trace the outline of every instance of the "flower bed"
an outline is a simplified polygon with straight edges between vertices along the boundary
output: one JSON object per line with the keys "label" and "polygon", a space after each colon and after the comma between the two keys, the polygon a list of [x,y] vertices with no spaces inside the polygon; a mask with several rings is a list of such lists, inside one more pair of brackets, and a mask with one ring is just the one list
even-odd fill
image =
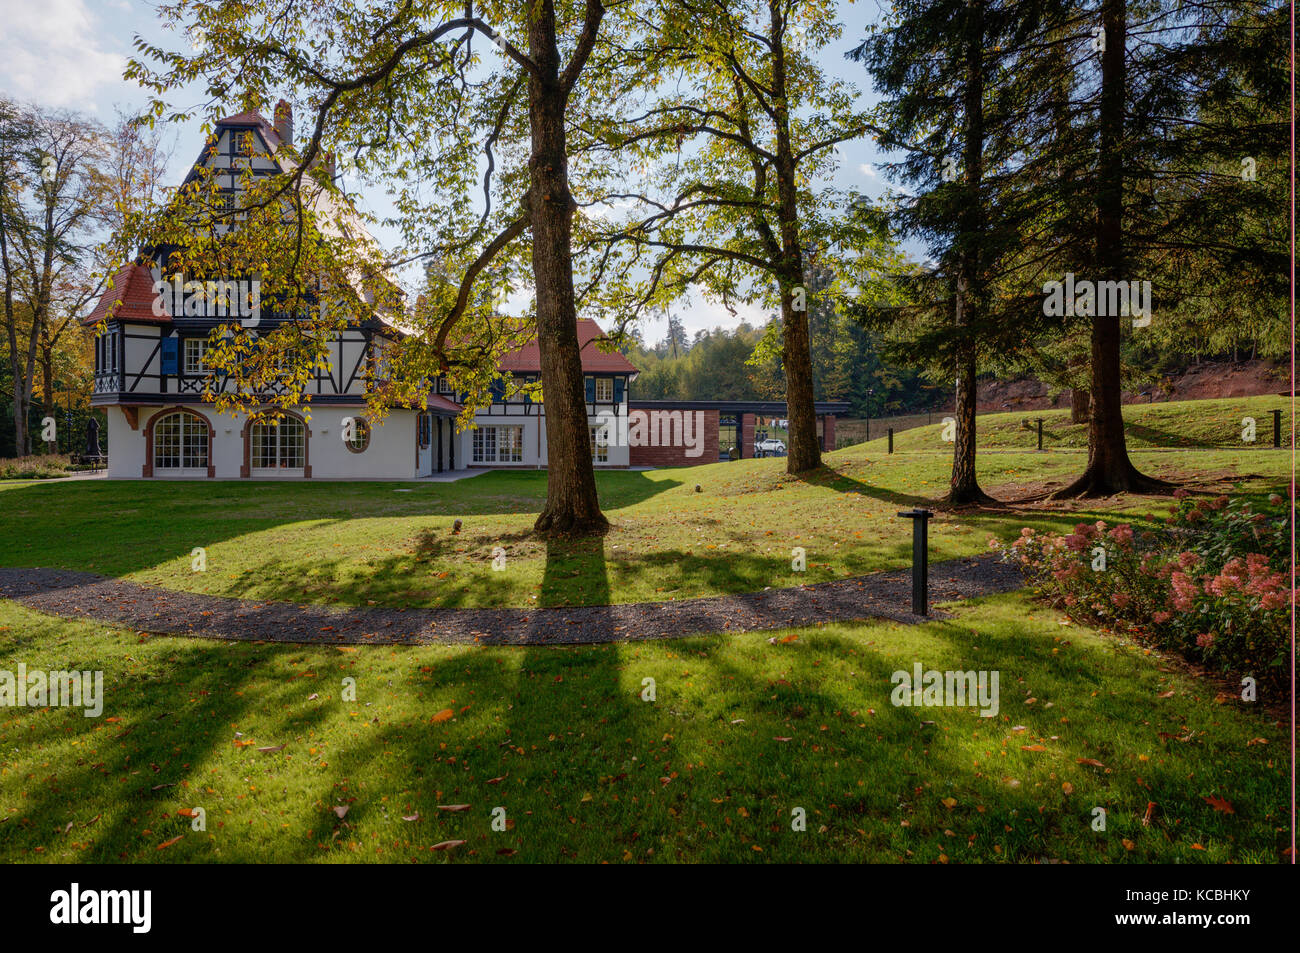
{"label": "flower bed", "polygon": [[1221,497],[1193,501],[1185,491],[1177,492],[1178,506],[1160,530],[1137,532],[1130,524],[1080,523],[1071,534],[1041,534],[1028,527],[1008,547],[993,539],[989,544],[1027,573],[1058,608],[1077,620],[1149,639],[1222,671],[1248,675],[1278,687],[1290,676],[1290,610],[1297,593],[1290,588],[1290,528],[1287,501],[1273,494],[1266,505]]}

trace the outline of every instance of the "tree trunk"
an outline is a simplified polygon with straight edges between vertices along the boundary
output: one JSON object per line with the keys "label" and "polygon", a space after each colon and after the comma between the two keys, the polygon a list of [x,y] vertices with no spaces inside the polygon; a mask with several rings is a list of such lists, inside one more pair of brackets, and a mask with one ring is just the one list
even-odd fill
{"label": "tree trunk", "polygon": [[[1126,0],[1104,0],[1102,7],[1105,47],[1101,55],[1100,127],[1095,254],[1098,280],[1127,281],[1123,208],[1124,186],[1124,114],[1126,95],[1125,49],[1127,29]],[[1089,460],[1084,474],[1053,496],[1107,496],[1122,492],[1156,492],[1169,489],[1170,484],[1142,475],[1128,458],[1121,403],[1120,316],[1105,314],[1098,300],[1091,330],[1091,380],[1092,412],[1089,427]]]}
{"label": "tree trunk", "polygon": [[[42,376],[42,404],[44,416],[58,417],[55,413],[53,373],[52,362],[53,364],[52,348],[42,347],[40,361]],[[46,442],[46,453],[58,453],[58,444],[57,439],[53,442]]]}
{"label": "tree trunk", "polygon": [[956,430],[949,492],[944,502],[958,504],[993,501],[991,497],[984,493],[978,483],[976,468],[976,435],[977,385],[976,350],[974,345],[963,345],[959,352],[956,385]]}
{"label": "tree trunk", "polygon": [[[967,193],[962,214],[954,304],[954,320],[958,328],[968,328],[977,323],[982,303],[978,238],[984,227],[982,187],[982,168],[984,137],[983,96],[983,1],[977,0],[968,6],[965,28],[966,81],[965,86],[963,159]],[[977,352],[974,329],[960,333],[957,352],[955,410],[956,428],[949,494],[944,501],[956,504],[991,501],[978,485],[976,467]]]}
{"label": "tree trunk", "polygon": [[567,94],[561,83],[554,8],[552,0],[542,0],[531,17],[529,36],[530,55],[542,76],[530,76],[531,182],[529,201],[533,247],[532,260],[536,293],[537,329],[545,410],[548,465],[547,501],[535,524],[535,531],[546,536],[582,536],[606,533],[609,523],[601,512],[596,491],[572,277],[571,222],[575,204],[569,189],[565,124]]}
{"label": "tree trunk", "polygon": [[1087,388],[1072,388],[1070,392],[1071,402],[1071,422],[1076,424],[1088,422],[1089,418],[1090,392]]}
{"label": "tree trunk", "polygon": [[[808,312],[808,299],[799,226],[795,159],[790,137],[783,41],[774,45],[773,82],[776,117],[775,125],[777,152],[778,217],[783,267],[777,277],[780,284],[783,338],[783,368],[786,379],[787,416],[789,420],[787,472],[793,474],[808,472],[821,466],[821,448],[817,433]],[[787,25],[782,4],[768,0],[773,38],[783,36]],[[796,301],[795,288],[803,291]]]}
{"label": "tree trunk", "polygon": [[783,366],[785,371],[787,412],[789,421],[787,471],[792,474],[810,471],[822,466],[821,447],[818,439],[811,360],[810,356],[808,315],[806,310],[798,311],[793,308],[792,295],[787,291],[782,297],[783,347]]}
{"label": "tree trunk", "polygon": [[[24,399],[24,379],[18,342],[13,289],[13,273],[9,255],[8,228],[3,206],[0,206],[0,267],[3,271],[4,293],[4,317],[13,383],[14,397],[12,407],[12,413],[15,431],[15,456],[24,456],[27,450],[27,411]],[[0,188],[8,189],[8,182],[0,177]],[[0,173],[5,170],[0,165]]]}

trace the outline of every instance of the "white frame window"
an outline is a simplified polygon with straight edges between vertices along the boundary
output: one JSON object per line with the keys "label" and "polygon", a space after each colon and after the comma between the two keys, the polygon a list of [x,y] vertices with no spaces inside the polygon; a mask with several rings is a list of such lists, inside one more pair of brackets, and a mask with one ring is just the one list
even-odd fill
{"label": "white frame window", "polygon": [[589,425],[589,432],[593,463],[607,463],[609,458],[609,444],[606,434],[607,428],[602,425]]}
{"label": "white frame window", "polygon": [[206,470],[210,461],[209,431],[207,423],[196,415],[185,411],[172,411],[159,418],[153,425],[153,471]]}
{"label": "white frame window", "polygon": [[519,425],[507,425],[505,426],[480,426],[473,431],[472,442],[472,463],[523,463],[523,427]]}
{"label": "white frame window", "polygon": [[205,357],[208,346],[208,340],[201,338],[183,338],[184,356],[183,366],[185,374],[199,376],[206,374],[209,369],[205,362]]}
{"label": "white frame window", "polygon": [[613,391],[614,393],[613,379],[608,377],[595,377],[595,399],[597,403],[609,403],[613,401]]}
{"label": "white frame window", "polygon": [[279,420],[259,419],[253,422],[250,434],[250,467],[254,470],[301,470],[305,468],[306,450],[306,429],[302,421],[295,417],[287,416]]}

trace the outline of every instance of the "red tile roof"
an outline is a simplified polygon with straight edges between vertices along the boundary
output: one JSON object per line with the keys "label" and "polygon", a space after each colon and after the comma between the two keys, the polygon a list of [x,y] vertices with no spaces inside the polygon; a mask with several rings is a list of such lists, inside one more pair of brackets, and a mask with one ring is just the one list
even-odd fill
{"label": "red tile roof", "polygon": [[[582,371],[589,373],[636,373],[637,369],[625,356],[617,352],[607,353],[597,348],[596,341],[606,336],[593,319],[579,319],[577,323],[578,338],[581,350]],[[540,373],[540,352],[536,339],[520,349],[505,355],[499,365],[501,370],[516,373]]]}
{"label": "red tile roof", "polygon": [[[112,287],[106,291],[92,312],[81,321],[85,325],[93,325],[104,319],[112,319],[150,324],[171,324],[171,316],[164,310],[161,316],[154,312],[154,302],[161,299],[154,292],[155,277],[149,268],[137,264],[124,266],[115,274]],[[120,301],[120,305],[110,311]]]}
{"label": "red tile roof", "polygon": [[460,405],[449,399],[438,395],[429,395],[427,399],[427,409],[440,414],[455,415],[459,415],[462,409]]}

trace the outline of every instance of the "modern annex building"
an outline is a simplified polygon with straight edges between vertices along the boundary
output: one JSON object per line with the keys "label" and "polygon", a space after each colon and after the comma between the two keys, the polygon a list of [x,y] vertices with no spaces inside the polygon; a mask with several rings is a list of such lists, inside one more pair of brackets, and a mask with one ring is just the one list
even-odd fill
{"label": "modern annex building", "polygon": [[[387,342],[401,332],[379,319],[346,328],[332,343],[329,364],[317,369],[309,386],[310,400],[276,422],[257,414],[219,414],[202,396],[207,370],[204,357],[210,331],[231,320],[227,309],[213,315],[206,305],[177,307],[178,297],[156,290],[163,263],[161,251],[152,266],[137,264],[122,269],[85,323],[92,326],[106,320],[106,329],[96,337],[93,405],[107,410],[110,478],[258,479],[263,478],[407,480],[459,468],[547,466],[545,405],[522,395],[505,400],[501,387],[491,404],[475,415],[474,426],[457,432],[456,419],[463,410],[444,380],[437,380],[423,407],[392,409],[381,423],[366,420],[365,389]],[[720,422],[732,426],[739,455],[751,456],[757,415],[784,416],[783,403],[630,402],[630,389],[638,371],[625,356],[596,347],[603,331],[591,320],[580,320],[579,329],[594,464],[599,467],[690,465],[718,460]],[[286,103],[279,104],[274,127],[256,112],[241,113],[221,121],[194,166],[214,170],[224,191],[235,193],[246,170],[266,175],[280,168],[279,145],[293,142],[292,116]],[[501,373],[535,381],[540,375],[540,352],[535,342],[505,356]],[[848,409],[845,404],[817,404],[825,447],[834,448],[834,416]]]}

